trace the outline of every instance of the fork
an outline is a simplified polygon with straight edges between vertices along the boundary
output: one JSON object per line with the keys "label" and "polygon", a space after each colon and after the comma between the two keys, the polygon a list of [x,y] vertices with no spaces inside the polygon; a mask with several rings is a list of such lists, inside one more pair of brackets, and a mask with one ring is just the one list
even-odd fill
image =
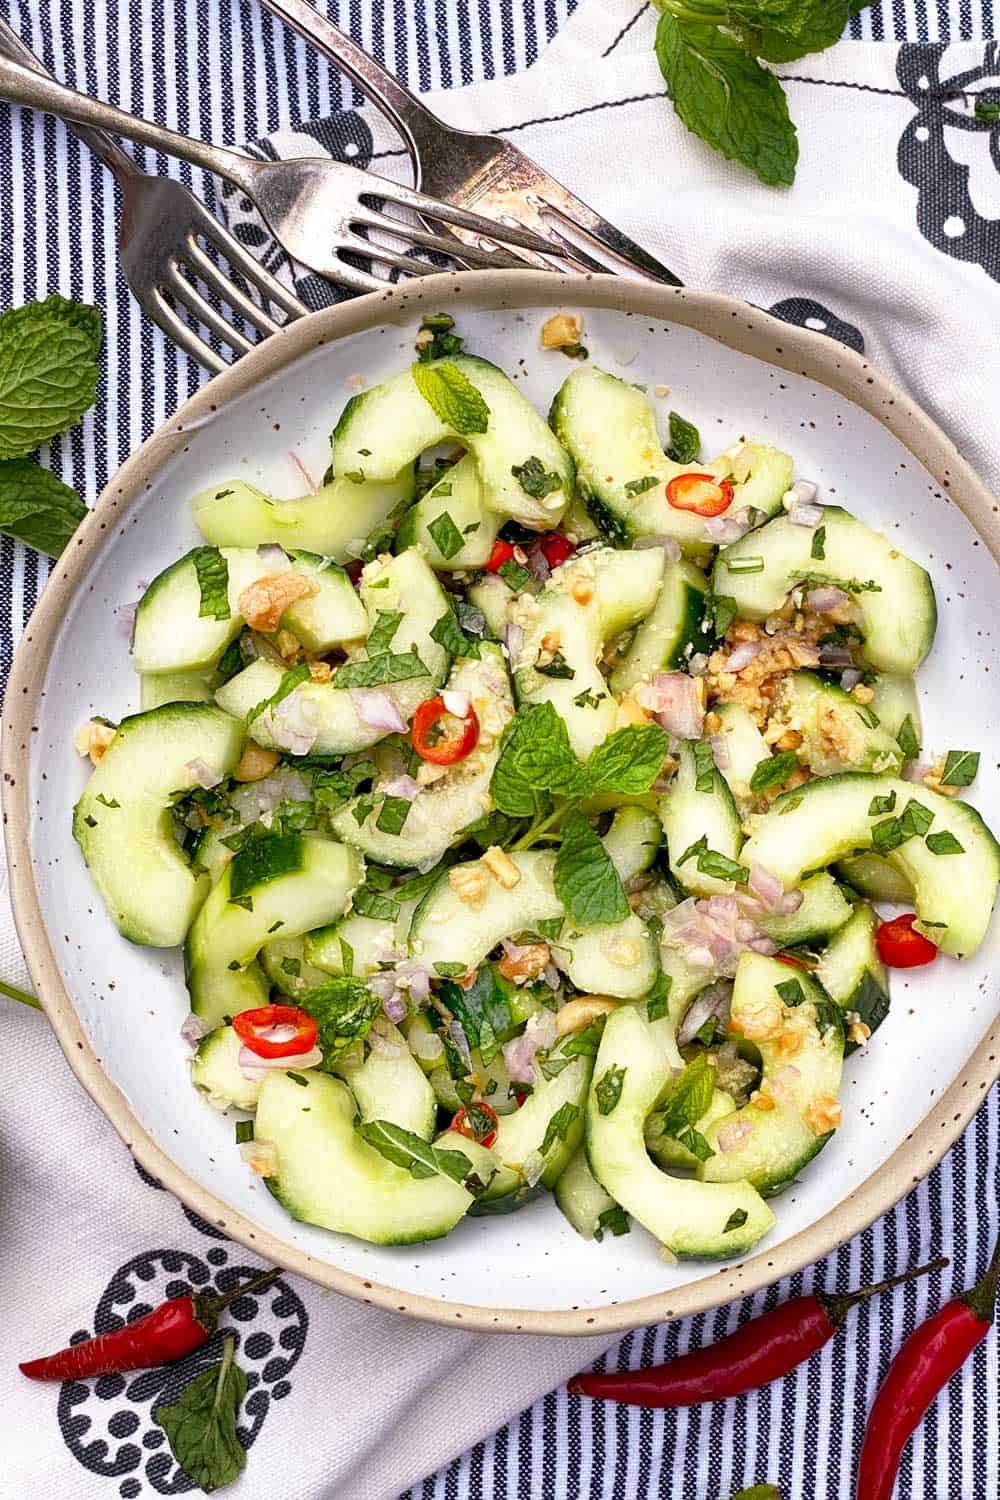
{"label": "fork", "polygon": [[[358,291],[385,290],[385,281],[341,258],[342,251],[377,261],[408,275],[424,275],[438,269],[359,233],[358,229],[375,230],[424,249],[439,252],[462,264],[492,267],[524,264],[506,250],[483,248],[479,239],[519,246],[536,253],[553,253],[549,241],[522,227],[503,225],[461,206],[451,205],[330,158],[304,158],[269,161],[192,139],[73,90],[8,59],[0,58],[0,98],[46,111],[75,124],[103,128],[181,158],[234,183],[256,205],[278,243],[295,260],[322,275]],[[472,234],[472,243],[454,239],[390,215],[365,200],[382,201]]]}
{"label": "fork", "polygon": [[[408,89],[306,0],[261,0],[261,4],[317,47],[377,104],[402,136],[414,167],[416,185],[429,195],[466,207],[477,204],[503,225],[524,224],[549,241],[546,249],[589,271],[605,272],[609,269],[566,238],[553,223],[553,219],[622,262],[635,275],[681,287],[678,277],[544,170],[535,161],[499,135],[469,133],[442,122]],[[526,254],[522,259],[550,270],[550,261]]]}
{"label": "fork", "polygon": [[[75,132],[116,177],[122,196],[118,243],[123,275],[138,304],[172,341],[213,373],[226,368],[228,361],[195,330],[197,323],[210,330],[238,358],[253,346],[245,334],[202,296],[191,278],[197,278],[233,315],[265,338],[280,328],[267,309],[268,302],[294,320],[309,310],[238,243],[191,191],[175,180],[143,173],[128,155],[103,131],[82,127]],[[0,55],[20,61],[40,75],[48,76],[41,62],[0,16]],[[199,242],[206,244],[266,299],[261,307],[218,268]]]}

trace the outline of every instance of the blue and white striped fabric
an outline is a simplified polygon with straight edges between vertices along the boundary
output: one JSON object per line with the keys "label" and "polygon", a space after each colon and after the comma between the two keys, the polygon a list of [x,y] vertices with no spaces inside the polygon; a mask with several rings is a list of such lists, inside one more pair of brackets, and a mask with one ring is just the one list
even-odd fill
{"label": "blue and white striped fabric", "polygon": [[[677,1413],[653,1413],[580,1402],[562,1390],[547,1396],[496,1435],[408,1492],[405,1500],[596,1500],[723,1500],[744,1485],[768,1479],[806,1500],[846,1497],[868,1402],[893,1350],[949,1287],[969,1286],[982,1271],[997,1230],[995,1193],[983,1191],[1000,1180],[1000,1091],[994,1089],[971,1128],[937,1170],[899,1207],[828,1261],[744,1301],[683,1323],[635,1331],[604,1357],[609,1368],[653,1363],[717,1337],[767,1307],[809,1288],[858,1286],[942,1248],[953,1260],[946,1279],[923,1281],[857,1311],[836,1341],[788,1380],[738,1401]],[[249,0],[6,0],[7,17],[58,76],[82,89],[217,142],[259,138],[291,122],[319,119],[360,102],[352,87]],[[58,291],[99,304],[108,326],[101,400],[78,431],[55,443],[47,461],[91,501],[118,464],[204,377],[197,366],[164,342],[133,305],[117,268],[115,193],[107,174],[52,120],[0,107],[0,309]],[[524,71],[570,18],[575,0],[396,0],[386,6],[327,0],[330,16],[415,89],[449,88]],[[906,1455],[898,1494],[905,1500],[995,1500],[1000,1491],[1000,1373],[994,1336],[940,1398]],[[849,34],[858,40],[939,41],[995,37],[994,0],[884,0],[853,19]],[[0,544],[0,667],[5,681],[13,649],[47,574],[47,562],[4,539]],[[211,203],[215,187],[198,172],[140,150],[141,165],[181,177]]]}

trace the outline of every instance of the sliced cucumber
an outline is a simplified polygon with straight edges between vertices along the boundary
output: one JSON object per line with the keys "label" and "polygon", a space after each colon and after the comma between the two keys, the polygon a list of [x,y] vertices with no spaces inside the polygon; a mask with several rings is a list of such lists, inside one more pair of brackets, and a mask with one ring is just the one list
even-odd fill
{"label": "sliced cucumber", "polygon": [[[645,1130],[646,1147],[656,1163],[664,1170],[670,1172],[681,1171],[693,1174],[697,1172],[699,1159],[675,1137],[664,1133],[664,1114],[655,1110],[647,1120]],[[695,1123],[694,1130],[703,1135],[718,1120],[731,1114],[736,1107],[733,1097],[720,1088],[715,1088],[708,1111]]]}
{"label": "sliced cucumber", "polygon": [[[804,871],[821,868],[872,846],[872,828],[904,813],[908,802],[915,802],[934,818],[926,837],[949,833],[963,852],[934,854],[923,837],[911,836],[888,854],[889,863],[913,885],[917,913],[934,943],[946,953],[963,958],[976,950],[986,933],[1000,877],[1000,847],[978,813],[966,803],[953,800],[898,778],[847,773],[818,779],[778,798],[744,847],[740,858],[747,864],[758,863],[782,880],[787,890],[799,884]],[[894,798],[891,813],[880,811]]]}
{"label": "sliced cucumber", "polygon": [[246,844],[224,871],[192,925],[185,949],[185,965],[192,1010],[212,1026],[244,1010],[268,1003],[268,984],[256,958],[267,939],[279,931],[287,938],[300,935],[341,914],[363,876],[363,862],[355,852],[325,839],[299,834],[265,835]]}
{"label": "sliced cucumber", "polygon": [[188,672],[153,674],[143,674],[140,678],[140,705],[143,713],[170,703],[213,702],[219,679],[214,667]]}
{"label": "sliced cucumber", "polygon": [[[621,544],[640,536],[665,534],[676,538],[689,556],[707,557],[712,549],[701,517],[669,506],[663,491],[668,480],[684,472],[696,472],[729,479],[733,477],[733,462],[726,454],[714,461],[680,465],[669,460],[663,451],[651,405],[641,389],[588,363],[574,370],[557,393],[550,412],[550,423],[576,463],[578,488],[595,522],[609,539]],[[729,514],[752,507],[764,515],[774,514],[791,482],[792,462],[788,455],[762,445],[744,444]],[[655,479],[656,483],[640,489],[642,482]]]}
{"label": "sliced cucumber", "polygon": [[[408,1244],[445,1236],[471,1207],[473,1196],[459,1183],[442,1174],[416,1178],[368,1144],[355,1129],[356,1101],[344,1081],[310,1070],[302,1087],[281,1074],[270,1074],[262,1083],[255,1126],[255,1139],[272,1142],[277,1154],[277,1173],[264,1181],[294,1218],[378,1244]],[[449,1135],[447,1147],[461,1148],[474,1167],[490,1156],[474,1143]]]}
{"label": "sliced cucumber", "polygon": [[573,1228],[585,1239],[593,1239],[602,1231],[601,1218],[617,1209],[616,1203],[597,1181],[590,1170],[584,1147],[579,1146],[555,1184],[554,1193],[557,1204]]}
{"label": "sliced cucumber", "polygon": [[489,634],[499,641],[502,637],[509,620],[508,607],[517,595],[498,574],[485,573],[468,588],[467,595],[469,603],[480,610],[484,617]]}
{"label": "sliced cucumber", "polygon": [[852,908],[834,879],[827,872],[821,872],[804,881],[801,888],[802,901],[797,910],[787,915],[771,914],[761,918],[761,926],[768,935],[783,948],[823,940],[843,927],[850,919]]}
{"label": "sliced cucumber", "polygon": [[476,462],[469,453],[445,471],[435,485],[405,513],[395,536],[394,550],[398,552],[410,546],[420,546],[433,569],[448,571],[482,567],[490,556],[504,517],[484,506]]}
{"label": "sliced cucumber", "polygon": [[306,651],[321,655],[350,642],[358,641],[368,634],[369,624],[365,609],[347,573],[341,568],[314,554],[299,554],[294,567],[315,586],[317,591],[314,595],[297,600],[282,614],[281,625],[296,636]]}
{"label": "sliced cucumber", "polygon": [[[604,547],[571,560],[556,569],[534,602],[525,624],[523,643],[513,664],[516,692],[521,703],[551,702],[565,723],[572,748],[582,760],[614,729],[618,708],[597,662],[607,641],[638,622],[654,606],[663,578],[664,558],[659,548],[627,553]],[[568,675],[552,676],[548,667],[557,651]]]}
{"label": "sliced cucumber", "polygon": [[734,702],[721,702],[713,705],[713,711],[721,721],[719,736],[724,749],[721,773],[739,807],[746,810],[753,799],[750,783],[754,772],[760,763],[771,758],[771,751],[753,717],[744,705]]}
{"label": "sliced cucumber", "polygon": [[662,585],[655,606],[639,626],[629,647],[611,675],[611,687],[619,695],[656,673],[684,666],[692,654],[712,649],[703,629],[708,578],[699,568],[689,561],[666,562]]}
{"label": "sliced cucumber", "polygon": [[[660,818],[667,842],[671,874],[688,892],[701,896],[731,892],[732,882],[698,870],[698,857],[687,853],[704,839],[708,850],[734,860],[738,857],[743,838],[739,813],[728,786],[710,758],[710,752],[705,764],[699,773],[692,742],[681,742],[678,771],[669,789],[660,802]],[[706,790],[697,790],[700,778]]]}
{"label": "sliced cucumber", "polygon": [[911,904],[913,897],[913,886],[906,874],[878,855],[867,853],[843,860],[835,866],[837,875],[861,895],[873,900],[902,904]]}
{"label": "sliced cucumber", "polygon": [[[725,1258],[748,1251],[774,1224],[773,1214],[750,1182],[708,1183],[666,1175],[652,1162],[645,1147],[644,1126],[663,1091],[683,1062],[677,1049],[672,1022],[666,1017],[650,1023],[642,1006],[623,1006],[609,1017],[599,1049],[586,1110],[587,1155],[591,1171],[608,1193],[676,1256]],[[601,1114],[599,1085],[612,1068],[622,1071],[621,1093],[611,1112]]]}
{"label": "sliced cucumber", "polygon": [[331,1069],[348,1084],[354,1096],[362,1121],[387,1120],[429,1141],[434,1134],[437,1106],[433,1090],[400,1031],[384,1017],[377,1017],[366,1045],[367,1056],[362,1060],[339,1060]]}
{"label": "sliced cucumber", "polygon": [[[819,984],[805,971],[793,971],[777,960],[745,951],[738,962],[731,1009],[731,1030],[751,1039],[761,1053],[762,1075],[759,1092],[768,1107],[754,1101],[714,1121],[703,1133],[714,1154],[699,1166],[701,1179],[713,1183],[748,1180],[767,1196],[782,1190],[830,1139],[835,1125],[824,1126],[824,1119],[835,1118],[844,1047],[842,1023]],[[752,1127],[747,1134],[724,1150],[719,1140],[734,1123]],[[789,987],[799,995],[794,1004],[785,1003]]]}
{"label": "sliced cucumber", "polygon": [[[464,432],[441,418],[420,391],[410,368],[348,402],[333,433],[333,464],[338,476],[359,469],[370,479],[387,479],[432,446],[450,439],[459,440],[474,456],[486,508],[542,530],[556,526],[574,491],[573,463],[537,412],[503,371],[488,361],[462,354],[450,360],[430,362],[421,366],[421,378],[431,379],[442,366],[458,371],[480,394],[490,411],[485,432]],[[537,500],[525,490],[512,470],[531,458],[539,459],[543,472],[555,475],[554,487]]]}
{"label": "sliced cucumber", "polygon": [[[410,932],[410,948],[430,970],[437,964],[462,964],[464,972],[474,970],[503,938],[534,930],[539,922],[563,916],[563,908],[553,886],[554,855],[538,852],[511,852],[510,857],[520,873],[519,883],[508,889],[501,885],[479,860],[454,866],[429,890],[414,912]],[[485,875],[485,893],[478,905],[463,901],[458,893],[465,873],[471,870]]]}
{"label": "sliced cucumber", "polygon": [[[878,919],[872,908],[863,902],[854,907],[851,918],[834,936],[820,957],[816,976],[828,994],[848,1013],[854,1013],[874,1033],[889,1014],[889,975],[879,956],[876,943]],[[856,1044],[848,1039],[845,1050],[848,1054],[856,1049]]]}
{"label": "sliced cucumber", "polygon": [[[405,720],[409,720],[419,703],[432,694],[446,676],[449,655],[430,633],[451,606],[429,565],[416,548],[395,557],[367,565],[362,579],[361,596],[371,628],[376,624],[380,612],[402,615],[391,642],[391,655],[415,652],[427,669],[427,675],[382,683],[378,690],[387,694]],[[350,753],[371,747],[389,731],[363,720],[351,689],[339,688],[329,682],[308,681],[298,686],[277,710],[266,710],[251,723],[252,738],[266,748],[282,749],[282,717],[291,710],[318,730],[312,750],[319,755]],[[284,673],[262,657],[225,684],[216,695],[216,702],[235,717],[243,718],[277,691]]]}
{"label": "sliced cucumber", "polygon": [[830,683],[808,670],[789,673],[782,681],[775,699],[772,722],[780,723],[802,735],[802,745],[797,754],[815,775],[823,776],[842,771],[900,772],[903,758],[894,734],[888,731],[871,705],[862,705],[838,685]]}
{"label": "sliced cucumber", "polygon": [[644,922],[633,912],[621,922],[584,928],[567,918],[552,948],[553,960],[579,990],[589,993],[633,1001],[648,993],[658,974],[658,960],[652,935]]}
{"label": "sliced cucumber", "polygon": [[[150,583],[136,609],[132,649],[135,669],[143,674],[190,672],[213,668],[227,646],[239,633],[244,623],[236,605],[244,588],[269,571],[254,548],[196,548],[163,571]],[[202,613],[202,592],[198,571],[199,563],[203,569],[211,563],[219,571],[224,563],[227,574],[226,601],[218,605],[229,610],[225,618],[218,620],[208,608]]]}
{"label": "sliced cucumber", "polygon": [[207,541],[218,546],[250,547],[276,543],[288,549],[302,549],[344,563],[359,555],[367,537],[385,523],[390,514],[413,496],[414,482],[412,465],[382,482],[355,482],[345,476],[322,486],[318,491],[292,500],[276,500],[242,480],[231,480],[196,495],[191,502],[195,522]]}
{"label": "sliced cucumber", "polygon": [[330,977],[328,972],[310,963],[306,955],[305,937],[299,936],[286,938],[276,937],[265,943],[259,954],[259,962],[270,984],[283,995],[296,1003],[312,990],[326,983]]}
{"label": "sliced cucumber", "polygon": [[170,806],[179,792],[189,792],[199,782],[189,767],[196,763],[226,777],[239,759],[244,744],[244,726],[211,705],[189,703],[172,703],[124,719],[92,774],[74,810],[73,832],[98,890],[119,930],[132,942],[154,946],[173,946],[182,942],[210,887],[207,878],[192,869],[176,840]]}
{"label": "sliced cucumber", "polygon": [[918,751],[922,742],[922,727],[920,706],[915,684],[911,678],[882,673],[878,676],[873,685],[874,696],[870,708],[880,721],[882,728],[896,740],[905,720],[909,718],[916,739]]}
{"label": "sliced cucumber", "polygon": [[252,1110],[256,1108],[260,1090],[260,1080],[246,1078],[239,1064],[239,1057],[244,1044],[230,1025],[221,1025],[202,1038],[191,1061],[191,1075],[193,1084],[206,1095],[214,1107],[222,1109],[233,1107],[243,1110]]}
{"label": "sliced cucumber", "polygon": [[384,963],[391,961],[392,955],[406,951],[411,918],[417,903],[413,901],[395,903],[399,910],[392,919],[373,918],[352,911],[338,921],[309,933],[305,940],[306,955],[310,963],[330,974],[363,977],[374,972]]}
{"label": "sliced cucumber", "polygon": [[610,826],[601,840],[623,883],[647,871],[652,865],[662,841],[662,829],[656,811],[642,806],[626,805],[615,812]]}
{"label": "sliced cucumber", "polygon": [[[521,1107],[499,1118],[496,1143],[490,1148],[500,1167],[476,1209],[495,1204],[496,1200],[523,1193],[527,1186],[525,1173],[532,1160],[541,1155],[545,1165],[538,1180],[545,1189],[553,1187],[582,1141],[584,1130],[584,1108],[593,1069],[593,1057],[565,1052],[573,1038],[566,1038],[552,1049],[548,1062],[566,1062],[553,1078],[541,1077]],[[550,1124],[558,1114],[557,1126],[550,1132]]]}
{"label": "sliced cucumber", "polygon": [[482,816],[488,804],[489,785],[499,754],[501,733],[515,712],[504,659],[499,645],[483,642],[478,660],[461,658],[454,664],[447,686],[450,691],[468,696],[480,727],[479,742],[471,754],[447,769],[442,777],[421,789],[411,802],[400,833],[383,832],[378,826],[385,804],[381,799],[359,825],[356,817],[357,803],[354,799],[332,815],[331,826],[339,838],[361,850],[367,858],[392,866],[425,867],[439,859],[455,840],[459,831]]}
{"label": "sliced cucumber", "polygon": [[[824,559],[812,557],[812,532],[781,515],[718,554],[713,576],[715,595],[732,597],[742,618],[760,621],[780,608],[789,592],[807,577],[836,586],[855,584],[861,591],[851,590],[851,599],[860,611],[864,658],[881,671],[910,676],[931,648],[936,626],[936,602],[932,583],[927,571],[900,553],[891,541],[839,507],[824,507],[823,524],[825,530]],[[757,570],[749,568],[759,560],[764,564]]]}

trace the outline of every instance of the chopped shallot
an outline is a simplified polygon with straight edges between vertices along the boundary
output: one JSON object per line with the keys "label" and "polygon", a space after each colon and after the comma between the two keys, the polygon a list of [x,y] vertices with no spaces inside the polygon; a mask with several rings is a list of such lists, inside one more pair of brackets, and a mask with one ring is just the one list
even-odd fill
{"label": "chopped shallot", "polygon": [[524,642],[524,628],[518,624],[511,622],[505,626],[503,634],[503,642],[509,658],[512,662],[516,660],[520,653]]}
{"label": "chopped shallot", "polygon": [[539,1151],[532,1151],[525,1158],[523,1165],[523,1172],[526,1184],[530,1187],[534,1187],[541,1178],[545,1170],[546,1165],[544,1156]]}
{"label": "chopped shallot", "polygon": [[851,691],[857,684],[861,680],[862,674],[860,670],[852,667],[843,671],[841,675],[840,682],[841,687],[846,691]]}
{"label": "chopped shallot", "polygon": [[223,778],[220,772],[210,767],[203,761],[199,759],[195,759],[186,763],[184,768],[192,777],[197,785],[205,789],[210,789],[218,785]]}
{"label": "chopped shallot", "polygon": [[722,1126],[718,1131],[717,1142],[720,1152],[727,1153],[735,1151],[753,1134],[754,1126],[751,1121],[744,1119],[736,1119]]}
{"label": "chopped shallot", "polygon": [[419,1025],[413,1028],[408,1037],[408,1042],[410,1049],[417,1058],[423,1061],[434,1061],[442,1055],[444,1048],[440,1037],[433,1031],[426,1031]]}
{"label": "chopped shallot", "polygon": [[718,770],[724,771],[730,767],[729,749],[725,735],[712,735],[710,739],[714,762]]}
{"label": "chopped shallot", "polygon": [[267,1071],[300,1070],[314,1067],[323,1061],[323,1052],[315,1046],[307,1052],[274,1058],[264,1058],[245,1046],[240,1049],[238,1063],[242,1076],[249,1081],[258,1081]]}
{"label": "chopped shallot", "polygon": [[704,714],[696,683],[689,675],[679,672],[655,673],[649,684],[640,684],[635,691],[635,696],[640,705],[654,714],[663,728],[679,739],[697,739],[701,736]]}
{"label": "chopped shallot", "polygon": [[277,544],[260,544],[257,549],[258,561],[267,569],[268,573],[273,574],[290,570],[292,565],[290,560],[282,548]]}
{"label": "chopped shallot", "polygon": [[761,865],[753,864],[750,868],[748,884],[750,889],[768,912],[788,915],[797,910],[802,903],[803,896],[801,891],[785,892],[781,881]]}
{"label": "chopped shallot", "polygon": [[312,749],[319,732],[319,716],[315,702],[301,696],[301,689],[297,689],[268,712],[272,737],[277,745],[295,755],[306,755]]}
{"label": "chopped shallot", "polygon": [[403,773],[380,785],[379,791],[387,796],[401,799],[411,803],[421,791],[420,784],[413,777]]}
{"label": "chopped shallot", "polygon": [[654,535],[637,538],[632,545],[634,550],[639,550],[657,547],[661,548],[667,561],[678,561],[681,556],[681,547],[676,538],[668,535]]}
{"label": "chopped shallot", "polygon": [[379,689],[368,689],[359,688],[350,690],[351,698],[358,716],[362,723],[372,728],[383,729],[387,732],[406,733],[407,726],[399,711],[398,707],[388,693]]}
{"label": "chopped shallot", "polygon": [[180,1030],[181,1037],[190,1047],[196,1047],[200,1041],[212,1028],[200,1017],[191,1012],[185,1020]]}
{"label": "chopped shallot", "polygon": [[829,642],[823,645],[820,650],[820,661],[822,665],[833,669],[842,668],[849,670],[853,668],[854,660],[851,650],[845,645]]}
{"label": "chopped shallot", "polygon": [[725,663],[723,670],[728,673],[737,673],[747,666],[759,655],[762,648],[762,643],[755,641],[741,642],[730,654]]}
{"label": "chopped shallot", "polygon": [[841,589],[831,586],[812,589],[806,594],[806,602],[810,610],[817,614],[824,614],[829,613],[849,602],[849,595]]}
{"label": "chopped shallot", "polygon": [[729,1020],[733,987],[731,981],[723,980],[709,986],[698,995],[689,1007],[678,1030],[676,1042],[683,1047],[694,1039],[701,1028],[711,1017],[715,1017],[725,1027]]}
{"label": "chopped shallot", "polygon": [[468,692],[454,689],[445,689],[442,694],[442,700],[448,713],[460,719],[468,716],[471,705],[471,699]]}
{"label": "chopped shallot", "polygon": [[727,546],[740,540],[750,528],[748,513],[744,510],[732,515],[720,515],[707,518],[704,524],[705,538],[716,545]]}

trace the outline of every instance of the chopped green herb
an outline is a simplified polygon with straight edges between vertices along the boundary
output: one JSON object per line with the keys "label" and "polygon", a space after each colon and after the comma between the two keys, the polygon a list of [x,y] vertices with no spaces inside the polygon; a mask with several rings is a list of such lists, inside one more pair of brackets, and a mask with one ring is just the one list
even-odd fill
{"label": "chopped green herb", "polygon": [[627,1214],[618,1204],[603,1211],[598,1217],[597,1226],[594,1232],[594,1239],[599,1243],[603,1241],[604,1231],[610,1231],[613,1236],[620,1236],[630,1232],[630,1226]]}
{"label": "chopped green herb", "polygon": [[572,699],[575,706],[582,707],[597,708],[603,700],[592,693],[589,689],[586,689]]}
{"label": "chopped green herb", "polygon": [[443,423],[459,435],[485,433],[489,423],[490,410],[481,393],[458,367],[450,362],[433,364],[419,363],[412,367],[413,379],[420,393]]}
{"label": "chopped green herb", "polygon": [[536,671],[542,675],[552,678],[570,680],[576,675],[575,671],[569,664],[561,652],[557,650],[551,661],[545,665],[536,665]]}
{"label": "chopped green herb", "polygon": [[791,978],[775,985],[776,992],[787,1006],[796,1007],[806,1002],[806,997],[801,982],[795,978]]}
{"label": "chopped green herb", "polygon": [[499,568],[498,573],[505,583],[515,592],[521,592],[531,581],[531,573],[514,559],[509,557]]}
{"label": "chopped green herb", "polygon": [[672,462],[680,464],[689,464],[698,460],[701,447],[701,441],[699,429],[672,410],[669,414],[669,445],[666,451],[668,457]]}
{"label": "chopped green herb", "polygon": [[729,1217],[724,1227],[723,1233],[728,1234],[734,1230],[742,1227],[746,1224],[748,1217],[748,1212],[744,1209],[736,1209]]}
{"label": "chopped green herb", "polygon": [[334,687],[353,688],[376,687],[389,683],[429,675],[428,670],[414,650],[399,654],[383,654],[370,659],[362,659],[346,663],[338,668],[333,678]]}
{"label": "chopped green herb", "polygon": [[284,973],[292,977],[300,977],[301,963],[299,959],[290,957],[283,957],[280,962],[280,967]]}
{"label": "chopped green herb", "polygon": [[600,1115],[606,1116],[613,1112],[619,1103],[626,1074],[626,1069],[612,1066],[603,1075],[595,1086],[595,1095]]}
{"label": "chopped green herb", "polygon": [[112,798],[107,798],[103,793],[99,793],[96,798],[96,802],[110,809],[115,809],[120,807],[119,800]]}
{"label": "chopped green herb", "polygon": [[366,642],[366,649],[369,657],[376,657],[389,651],[394,637],[403,618],[402,611],[392,611],[378,610],[375,622],[372,626]]}
{"label": "chopped green herb", "polygon": [[635,497],[651,489],[659,483],[659,476],[655,475],[644,476],[644,477],[628,481],[624,484],[624,491],[627,495]]}
{"label": "chopped green herb", "polygon": [[442,358],[454,357],[462,352],[464,340],[451,331],[454,327],[454,321],[448,314],[435,314],[427,317],[422,321],[416,343],[418,358],[421,362],[428,362]]}
{"label": "chopped green herb", "polygon": [[557,1140],[566,1140],[570,1129],[580,1112],[578,1106],[568,1101],[558,1108],[548,1122],[543,1138],[540,1149],[542,1156],[546,1155]]}
{"label": "chopped green herb", "polygon": [[253,1141],[254,1137],[254,1124],[253,1120],[243,1120],[235,1122],[235,1140],[237,1145]]}
{"label": "chopped green herb", "polygon": [[372,889],[368,884],[355,891],[352,902],[354,911],[359,915],[390,921],[395,920],[399,913],[399,906],[398,902]]}
{"label": "chopped green herb", "polygon": [[195,570],[200,595],[199,616],[224,621],[232,618],[228,597],[229,572],[226,557],[214,546],[201,546],[192,551],[190,558]]}
{"label": "chopped green herb", "polygon": [[411,803],[405,798],[389,796],[384,799],[375,826],[382,832],[392,835],[400,834],[409,814]]}
{"label": "chopped green herb", "polygon": [[695,788],[697,792],[711,794],[715,786],[715,761],[711,743],[706,740],[699,740],[692,745],[696,773]]}
{"label": "chopped green herb", "polygon": [[448,511],[444,511],[428,523],[428,530],[442,556],[447,559],[457,554],[463,546],[463,537]]}
{"label": "chopped green herb", "polygon": [[430,634],[432,639],[439,644],[452,655],[472,659],[480,659],[480,647],[478,641],[464,632],[453,610],[449,608],[432,627]]}
{"label": "chopped green herb", "polygon": [[896,739],[904,756],[908,761],[915,758],[919,755],[920,743],[913,722],[912,716],[907,714],[901,724]]}
{"label": "chopped green herb", "polygon": [[512,465],[511,472],[523,490],[531,497],[539,500],[561,488],[562,480],[557,472],[546,472],[542,463],[537,456],[531,455],[522,465]]}
{"label": "chopped green herb", "polygon": [[273,694],[253,707],[248,714],[246,721],[248,726],[254,723],[261,715],[275,708],[297,688],[310,679],[309,663],[303,662],[284,672],[277,688]]}
{"label": "chopped green herb", "polygon": [[739,556],[726,559],[726,566],[731,574],[754,574],[764,571],[764,560],[762,556],[755,555],[743,557]]}
{"label": "chopped green herb", "polygon": [[811,557],[815,560],[825,560],[825,548],[826,530],[825,525],[820,525],[813,535],[811,545]]}
{"label": "chopped green herb", "polygon": [[894,812],[897,799],[896,792],[892,791],[888,794],[874,797],[869,806],[868,815],[873,818]]}
{"label": "chopped green herb", "polygon": [[792,751],[783,751],[759,762],[753,771],[749,785],[752,794],[756,796],[770,788],[782,785],[797,768],[799,764],[797,755]]}
{"label": "chopped green herb", "polygon": [[954,835],[948,830],[943,830],[927,835],[925,840],[927,848],[935,855],[961,854],[965,852],[964,847]]}
{"label": "chopped green herb", "polygon": [[948,750],[943,771],[940,778],[942,784],[952,786],[968,786],[974,781],[978,773],[980,761],[980,752]]}
{"label": "chopped green herb", "polygon": [[354,950],[352,946],[343,936],[339,936],[338,939],[341,956],[341,962],[344,975],[348,977],[353,976],[354,970]]}
{"label": "chopped green herb", "polygon": [[900,820],[901,830],[904,840],[914,837],[923,837],[933,824],[934,814],[923,805],[911,798],[907,803]]}

